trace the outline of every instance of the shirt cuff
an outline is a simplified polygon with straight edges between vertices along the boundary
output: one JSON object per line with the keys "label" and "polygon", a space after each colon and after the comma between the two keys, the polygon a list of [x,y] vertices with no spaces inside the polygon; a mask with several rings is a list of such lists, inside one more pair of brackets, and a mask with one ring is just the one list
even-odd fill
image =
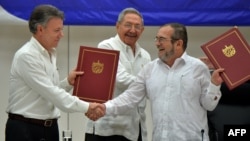
{"label": "shirt cuff", "polygon": [[214,85],[211,81],[208,89],[209,91],[209,93],[213,94],[213,100],[217,101],[218,100],[220,99],[221,95],[220,89],[221,85],[215,86],[217,85]]}
{"label": "shirt cuff", "polygon": [[79,108],[83,110],[80,112],[86,113],[87,113],[87,112],[89,108],[90,103],[88,102],[83,101],[79,99],[78,104]]}
{"label": "shirt cuff", "polygon": [[112,113],[112,105],[108,100],[105,104],[104,102],[106,109],[106,115],[111,115]]}
{"label": "shirt cuff", "polygon": [[220,89],[221,85],[215,86],[217,85],[215,85],[211,82],[210,81],[209,90],[214,93],[215,93],[219,91],[220,91]]}

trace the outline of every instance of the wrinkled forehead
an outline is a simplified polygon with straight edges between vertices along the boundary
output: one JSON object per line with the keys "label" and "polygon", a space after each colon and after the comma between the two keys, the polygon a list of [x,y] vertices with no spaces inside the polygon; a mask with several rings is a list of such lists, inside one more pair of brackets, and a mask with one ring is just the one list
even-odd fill
{"label": "wrinkled forehead", "polygon": [[173,33],[174,33],[174,29],[170,26],[166,26],[162,27],[158,30],[157,35],[157,37],[166,37],[164,38],[172,37]]}

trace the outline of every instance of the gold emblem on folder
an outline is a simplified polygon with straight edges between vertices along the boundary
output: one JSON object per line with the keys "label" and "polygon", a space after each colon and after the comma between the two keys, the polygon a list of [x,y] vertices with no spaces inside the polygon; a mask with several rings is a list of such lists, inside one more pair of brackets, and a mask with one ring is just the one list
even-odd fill
{"label": "gold emblem on folder", "polygon": [[98,74],[102,73],[102,72],[104,68],[104,64],[102,63],[100,63],[99,59],[97,62],[93,62],[92,65],[92,72],[96,74]]}
{"label": "gold emblem on folder", "polygon": [[229,45],[228,47],[226,44],[224,49],[222,49],[223,54],[227,57],[231,57],[235,55],[236,54],[236,50],[233,45]]}

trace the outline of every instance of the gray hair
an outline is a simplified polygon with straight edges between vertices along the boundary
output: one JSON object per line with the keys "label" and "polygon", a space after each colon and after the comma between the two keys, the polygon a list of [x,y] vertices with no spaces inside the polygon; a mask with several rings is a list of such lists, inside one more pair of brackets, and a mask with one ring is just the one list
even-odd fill
{"label": "gray hair", "polygon": [[35,8],[31,14],[29,21],[29,29],[31,33],[35,34],[37,31],[37,26],[40,25],[46,26],[46,25],[51,18],[55,17],[62,18],[60,19],[64,20],[64,13],[55,7],[51,5],[40,5],[36,7]]}
{"label": "gray hair", "polygon": [[143,26],[144,24],[143,17],[141,13],[137,10],[134,8],[128,7],[130,8],[126,8],[121,11],[118,17],[117,22],[121,23],[123,20],[125,15],[129,13],[132,13],[137,15],[141,18],[142,24]]}

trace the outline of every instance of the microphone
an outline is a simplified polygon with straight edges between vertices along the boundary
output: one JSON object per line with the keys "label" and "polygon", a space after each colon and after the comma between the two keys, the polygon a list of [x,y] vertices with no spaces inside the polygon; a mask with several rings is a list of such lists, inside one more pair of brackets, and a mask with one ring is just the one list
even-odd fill
{"label": "microphone", "polygon": [[200,141],[203,141],[204,133],[204,129],[201,129],[201,134],[202,140]]}

